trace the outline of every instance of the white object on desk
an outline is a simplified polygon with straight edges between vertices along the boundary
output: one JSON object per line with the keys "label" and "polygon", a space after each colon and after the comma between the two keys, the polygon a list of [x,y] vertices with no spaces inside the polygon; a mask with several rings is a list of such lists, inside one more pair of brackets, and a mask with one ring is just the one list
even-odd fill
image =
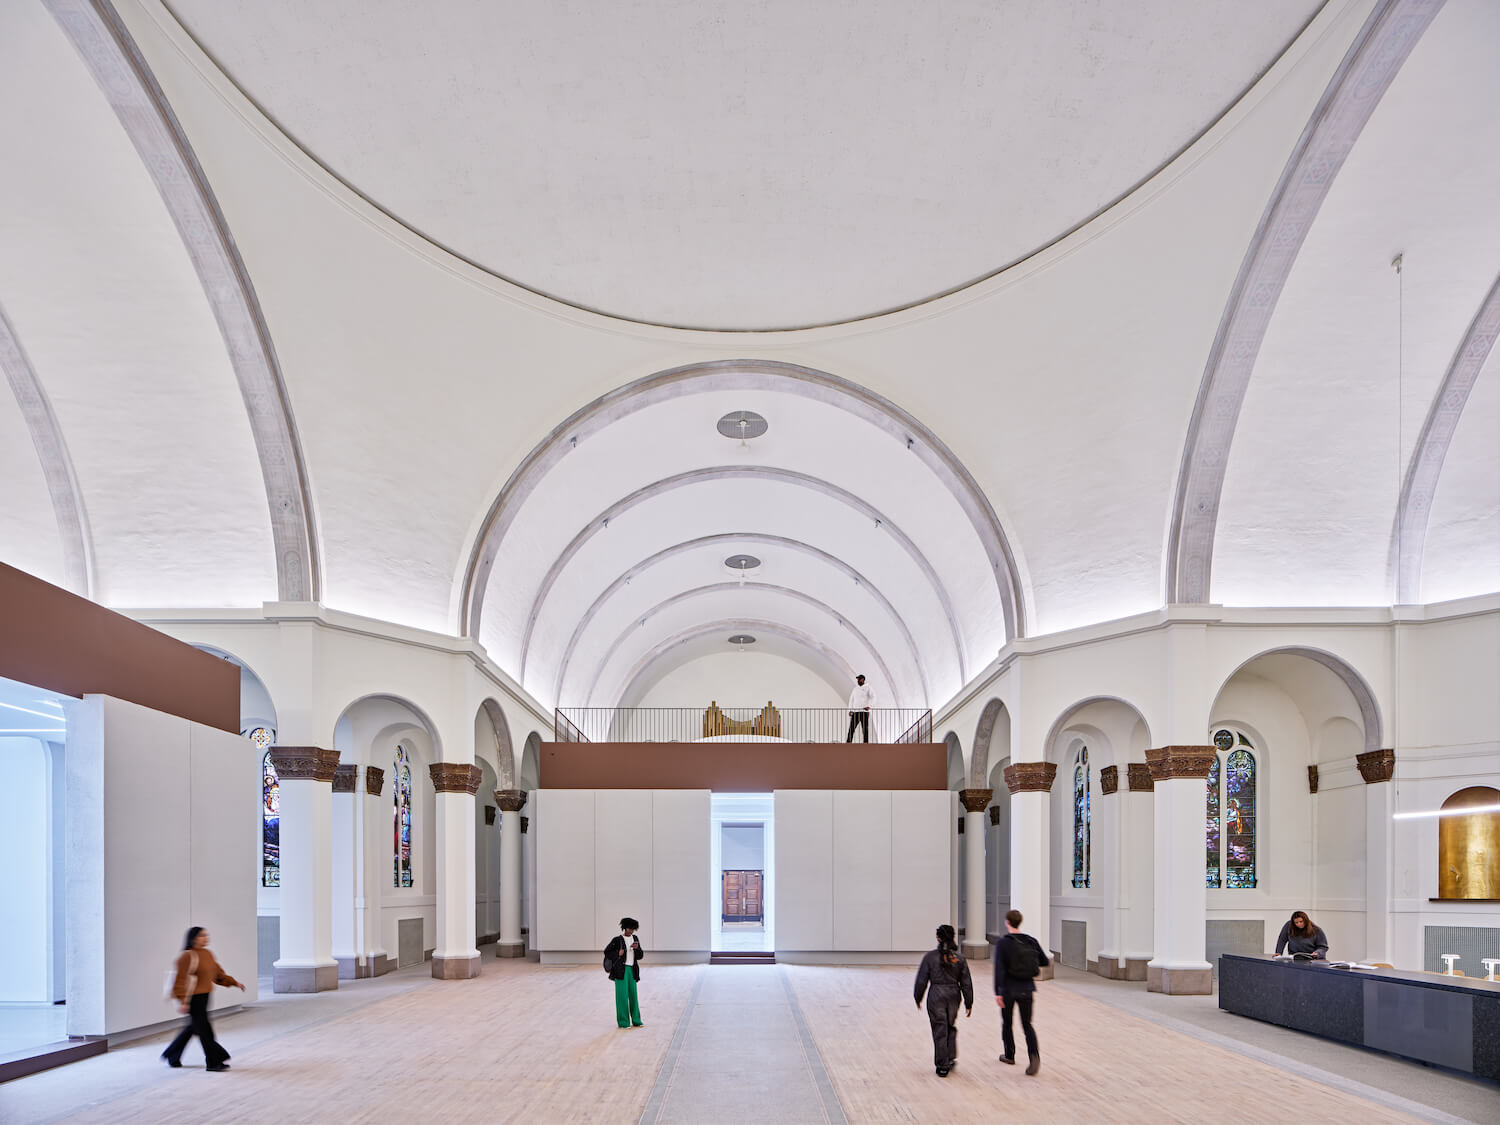
{"label": "white object on desk", "polygon": [[1454,963],[1461,959],[1459,955],[1449,954],[1445,954],[1440,957],[1447,965],[1445,975],[1454,975]]}
{"label": "white object on desk", "polygon": [[1495,970],[1497,965],[1500,965],[1500,958],[1486,958],[1480,960],[1487,970],[1487,975],[1486,979],[1489,981],[1495,981]]}

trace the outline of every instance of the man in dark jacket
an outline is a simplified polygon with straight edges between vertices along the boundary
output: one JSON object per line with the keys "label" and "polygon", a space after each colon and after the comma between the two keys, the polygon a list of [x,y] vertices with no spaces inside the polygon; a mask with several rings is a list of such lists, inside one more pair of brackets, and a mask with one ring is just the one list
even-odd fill
{"label": "man in dark jacket", "polygon": [[1004,1054],[999,1057],[1001,1062],[1014,1065],[1015,1049],[1012,1020],[1012,1009],[1018,1009],[1029,1056],[1027,1075],[1036,1075],[1040,1069],[1039,1046],[1032,1022],[1035,980],[1041,968],[1051,963],[1035,938],[1020,931],[1023,918],[1018,910],[1009,910],[1005,916],[1007,931],[996,945],[994,960],[994,988],[997,1002],[1002,1008],[1002,1026]]}
{"label": "man in dark jacket", "polygon": [[604,950],[604,964],[615,987],[617,1024],[620,1029],[643,1026],[638,999],[637,985],[640,975],[639,961],[645,956],[638,936],[639,921],[626,916],[619,921],[623,934],[614,938]]}
{"label": "man in dark jacket", "polygon": [[919,967],[914,990],[916,1005],[920,1011],[925,992],[934,1046],[934,1062],[937,1075],[944,1078],[956,1066],[957,1046],[956,1021],[960,996],[968,1014],[972,1016],[973,994],[972,981],[966,960],[958,952],[955,930],[951,925],[943,924],[935,930],[939,945],[925,955]]}

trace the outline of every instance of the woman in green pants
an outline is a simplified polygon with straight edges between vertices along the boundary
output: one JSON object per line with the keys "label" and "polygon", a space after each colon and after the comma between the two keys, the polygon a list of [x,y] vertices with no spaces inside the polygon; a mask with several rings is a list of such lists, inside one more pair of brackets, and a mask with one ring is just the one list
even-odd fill
{"label": "woman in green pants", "polygon": [[640,922],[626,916],[620,920],[622,935],[614,938],[604,951],[605,965],[615,988],[617,1024],[620,1028],[643,1027],[639,1006],[637,985],[640,975],[639,963],[644,954],[637,932]]}

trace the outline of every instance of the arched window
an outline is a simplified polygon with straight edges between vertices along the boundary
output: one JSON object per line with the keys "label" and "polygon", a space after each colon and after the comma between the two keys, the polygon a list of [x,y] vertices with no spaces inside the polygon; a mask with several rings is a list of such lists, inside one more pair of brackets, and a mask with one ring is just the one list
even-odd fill
{"label": "arched window", "polygon": [[1496,861],[1500,852],[1500,791],[1487,786],[1473,786],[1454,792],[1442,805],[1439,823],[1439,896],[1443,899],[1465,899],[1492,900],[1500,895],[1500,864]]}
{"label": "arched window", "polygon": [[1073,792],[1074,815],[1073,820],[1073,876],[1072,885],[1076,888],[1086,888],[1090,887],[1091,863],[1091,819],[1088,753],[1085,745],[1080,751],[1076,759]]}
{"label": "arched window", "polygon": [[1221,729],[1214,734],[1215,757],[1207,780],[1206,883],[1208,887],[1243,889],[1256,887],[1257,819],[1257,765],[1252,744],[1244,734]]}
{"label": "arched window", "polygon": [[262,752],[262,793],[261,797],[262,819],[262,885],[266,887],[279,887],[279,780],[274,766],[269,757],[269,749],[275,740],[275,732],[262,726],[246,731],[245,735]]}
{"label": "arched window", "polygon": [[407,889],[413,885],[412,872],[412,810],[411,773],[407,751],[404,745],[398,744],[396,749],[394,772],[394,887]]}

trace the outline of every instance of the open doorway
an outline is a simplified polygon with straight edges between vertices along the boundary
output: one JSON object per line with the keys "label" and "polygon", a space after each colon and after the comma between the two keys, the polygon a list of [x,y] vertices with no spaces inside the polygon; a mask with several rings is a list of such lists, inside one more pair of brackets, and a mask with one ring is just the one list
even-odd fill
{"label": "open doorway", "polygon": [[711,798],[711,926],[711,950],[717,952],[771,953],[774,949],[774,803],[770,794],[714,794]]}

